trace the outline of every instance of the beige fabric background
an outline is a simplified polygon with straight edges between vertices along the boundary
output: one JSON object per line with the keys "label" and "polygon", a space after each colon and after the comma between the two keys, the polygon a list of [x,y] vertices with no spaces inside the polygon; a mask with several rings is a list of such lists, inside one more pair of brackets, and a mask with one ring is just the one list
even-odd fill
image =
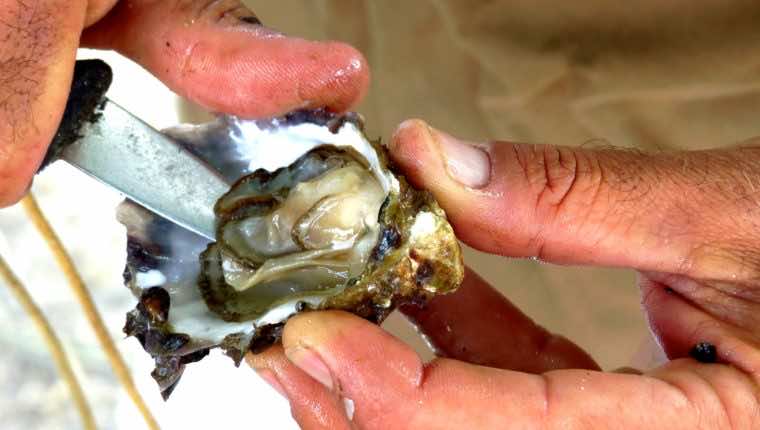
{"label": "beige fabric background", "polygon": [[[252,7],[267,24],[298,36],[349,41],[365,53],[375,73],[369,95],[358,110],[366,116],[370,134],[387,140],[400,120],[418,116],[457,135],[473,139],[502,139],[582,145],[611,144],[655,150],[728,145],[760,134],[760,2],[753,0],[644,0],[629,1],[577,0],[573,2],[538,0],[444,1],[422,0],[250,0]],[[170,403],[162,401],[149,374],[154,364],[134,339],[123,339],[124,311],[133,307],[134,299],[121,284],[125,244],[124,232],[112,215],[120,196],[61,162],[36,178],[33,189],[76,262],[136,380],[165,428],[231,427],[247,420],[253,410],[262,423],[273,419],[271,428],[294,428],[286,403],[246,368],[236,369],[218,353],[189,369]],[[618,269],[569,268],[483,255],[467,250],[467,260],[537,321],[578,341],[607,368],[626,364],[648,334],[632,272]],[[142,420],[115,381],[100,348],[48,252],[19,207],[0,209],[0,253],[10,260],[62,337],[103,429],[143,429]],[[3,429],[77,429],[80,421],[34,327],[7,291],[0,286],[0,350],[0,421]],[[117,71],[108,96],[160,129],[177,123],[176,97],[140,67],[110,52],[79,52],[86,57],[105,58]],[[425,346],[400,317],[393,317],[385,326],[423,351]],[[199,111],[180,103],[183,121],[201,119]],[[225,411],[220,416],[206,411]]]}
{"label": "beige fabric background", "polygon": [[[740,0],[639,0],[632,2],[593,0],[566,2],[543,0],[440,1],[428,0],[282,0],[278,1],[250,0],[249,4],[265,23],[292,35],[348,41],[366,54],[374,75],[367,100],[357,109],[366,116],[369,134],[387,139],[400,121],[417,116],[460,137],[578,145],[609,144],[653,150],[723,146],[760,135],[760,3]],[[647,334],[633,273],[625,270],[557,267],[530,261],[514,261],[467,251],[467,260],[531,316],[553,330],[569,336],[591,352],[607,368],[627,364]],[[411,340],[394,320],[390,327]]]}

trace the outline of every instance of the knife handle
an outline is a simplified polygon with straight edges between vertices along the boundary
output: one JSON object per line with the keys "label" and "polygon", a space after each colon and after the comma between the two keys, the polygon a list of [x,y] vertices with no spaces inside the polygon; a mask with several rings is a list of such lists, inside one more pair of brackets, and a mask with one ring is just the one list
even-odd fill
{"label": "knife handle", "polygon": [[108,64],[98,58],[88,60],[78,60],[75,64],[71,88],[62,119],[38,171],[40,172],[51,163],[56,160],[65,148],[76,141],[81,137],[79,133],[85,123],[94,121],[98,116],[98,108],[105,99],[105,94],[112,81],[112,70]]}

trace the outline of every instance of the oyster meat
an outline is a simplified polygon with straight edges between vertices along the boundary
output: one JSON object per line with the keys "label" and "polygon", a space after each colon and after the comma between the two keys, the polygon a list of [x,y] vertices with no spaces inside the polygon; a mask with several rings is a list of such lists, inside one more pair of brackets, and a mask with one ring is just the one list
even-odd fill
{"label": "oyster meat", "polygon": [[214,243],[176,225],[127,200],[119,207],[118,218],[127,227],[128,249],[125,282],[139,300],[136,308],[128,313],[124,332],[138,339],[157,364],[153,374],[165,398],[172,392],[187,364],[201,359],[213,348],[219,347],[238,364],[248,350],[257,351],[278,341],[286,319],[299,312],[323,309],[344,309],[379,324],[400,303],[423,302],[432,295],[454,291],[464,278],[460,247],[442,210],[428,192],[417,190],[390,170],[385,148],[365,137],[357,114],[337,115],[322,111],[301,111],[270,120],[243,120],[225,115],[206,125],[177,127],[166,132],[215,168],[232,184],[230,190],[216,203],[217,239]]}

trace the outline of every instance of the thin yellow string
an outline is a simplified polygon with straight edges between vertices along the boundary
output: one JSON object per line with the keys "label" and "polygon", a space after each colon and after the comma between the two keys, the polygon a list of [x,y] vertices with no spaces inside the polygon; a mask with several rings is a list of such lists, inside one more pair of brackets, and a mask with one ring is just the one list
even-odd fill
{"label": "thin yellow string", "polygon": [[116,376],[143,417],[150,430],[158,430],[159,426],[137,389],[131,377],[129,370],[109,334],[101,317],[98,312],[90,295],[68,254],[39,207],[31,193],[29,193],[21,202],[30,219],[47,243],[55,259],[61,268],[71,287],[73,292],[92,328]]}
{"label": "thin yellow string", "polygon": [[39,330],[57,368],[61,376],[69,387],[75,404],[81,418],[84,430],[96,430],[97,426],[91,410],[87,402],[81,386],[76,377],[59,339],[56,335],[47,319],[33,300],[28,291],[14,274],[4,259],[0,255],[0,276]]}

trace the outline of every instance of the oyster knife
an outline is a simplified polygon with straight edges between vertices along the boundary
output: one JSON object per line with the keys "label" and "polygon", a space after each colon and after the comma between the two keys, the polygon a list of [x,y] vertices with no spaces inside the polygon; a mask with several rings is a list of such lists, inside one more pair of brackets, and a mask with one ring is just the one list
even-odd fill
{"label": "oyster knife", "polygon": [[62,121],[43,162],[41,169],[57,159],[64,160],[123,194],[151,211],[211,240],[215,240],[215,215],[213,209],[215,202],[229,190],[230,184],[215,170],[171,138],[154,129],[104,96],[111,80],[111,68],[101,60],[81,60],[76,63],[72,87]]}

